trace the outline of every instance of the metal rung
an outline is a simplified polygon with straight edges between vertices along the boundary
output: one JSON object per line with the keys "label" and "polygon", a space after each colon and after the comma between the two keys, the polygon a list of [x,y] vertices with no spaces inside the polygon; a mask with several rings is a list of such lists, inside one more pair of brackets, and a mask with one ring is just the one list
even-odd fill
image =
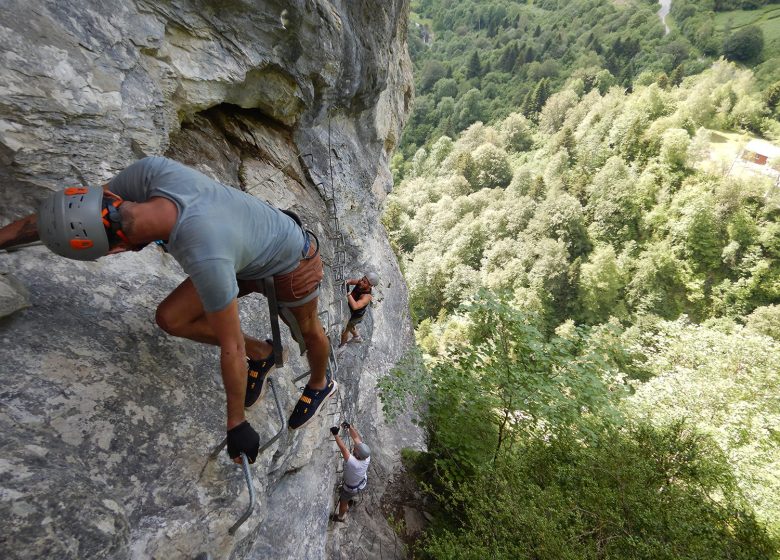
{"label": "metal rung", "polygon": [[234,524],[228,531],[229,535],[234,535],[238,529],[249,517],[253,511],[256,502],[256,498],[252,480],[251,472],[249,468],[249,462],[246,454],[242,452],[241,455],[243,472],[249,493],[249,503],[247,508],[240,518]]}
{"label": "metal rung", "polygon": [[[326,331],[329,330],[330,326],[330,314],[328,310],[327,309],[322,311],[317,315],[321,318],[324,315],[326,319]],[[322,325],[322,319],[320,322],[321,322]]]}
{"label": "metal rung", "polygon": [[[250,497],[249,505],[243,514],[229,530],[229,534],[233,535],[238,529],[250,516],[254,508],[256,499],[252,479],[251,472],[249,469],[249,462],[246,454],[242,452],[241,454],[243,470]],[[277,411],[281,424],[278,432],[258,449],[258,455],[262,453],[266,450],[280,437],[284,430],[285,426],[285,421],[273,379],[269,377],[268,382],[271,388]],[[216,459],[220,453],[227,445],[227,436],[209,455],[210,460]]]}
{"label": "metal rung", "polygon": [[275,386],[271,377],[269,377],[268,382],[271,387],[278,414],[280,421],[280,427],[277,433],[258,449],[260,454],[271,446],[281,435],[284,431],[286,425],[284,416],[278,397]]}

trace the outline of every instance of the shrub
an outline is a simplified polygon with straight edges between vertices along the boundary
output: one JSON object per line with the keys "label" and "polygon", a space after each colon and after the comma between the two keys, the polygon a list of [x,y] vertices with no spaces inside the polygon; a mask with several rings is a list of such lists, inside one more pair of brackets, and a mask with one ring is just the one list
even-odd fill
{"label": "shrub", "polygon": [[512,172],[505,151],[491,144],[483,144],[476,149],[473,154],[474,167],[472,184],[477,188],[487,188],[506,187],[510,182],[512,178]]}
{"label": "shrub", "polygon": [[780,342],[780,305],[769,305],[756,308],[746,319],[746,326],[751,330],[771,337]]}
{"label": "shrub", "polygon": [[763,33],[759,27],[751,25],[740,29],[728,37],[724,44],[724,55],[730,60],[742,62],[752,61],[758,58],[763,50],[764,42]]}

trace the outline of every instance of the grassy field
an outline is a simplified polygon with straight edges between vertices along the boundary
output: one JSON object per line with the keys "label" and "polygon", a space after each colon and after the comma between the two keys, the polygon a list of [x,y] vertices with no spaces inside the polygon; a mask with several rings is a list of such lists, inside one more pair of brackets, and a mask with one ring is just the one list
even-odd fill
{"label": "grassy field", "polygon": [[432,29],[432,20],[428,18],[424,18],[415,12],[411,11],[410,14],[410,20],[412,23],[416,23],[426,27],[429,29]]}
{"label": "grassy field", "polygon": [[716,28],[722,32],[728,29],[733,31],[748,25],[756,25],[762,29],[765,42],[764,59],[780,56],[780,5],[772,4],[757,10],[738,10],[715,13],[715,20]]}
{"label": "grassy field", "polygon": [[428,29],[432,29],[432,20],[428,18],[423,18],[419,13],[419,6],[417,2],[411,1],[411,8],[409,16],[411,22],[427,27]]}

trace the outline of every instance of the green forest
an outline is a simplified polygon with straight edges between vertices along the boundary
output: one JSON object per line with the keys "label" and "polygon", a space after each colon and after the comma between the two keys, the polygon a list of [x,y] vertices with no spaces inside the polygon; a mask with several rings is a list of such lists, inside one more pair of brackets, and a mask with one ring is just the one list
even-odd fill
{"label": "green forest", "polygon": [[395,187],[386,202],[383,220],[407,282],[418,347],[380,383],[385,412],[391,417],[411,408],[427,435],[427,452],[406,452],[403,461],[422,489],[433,520],[411,549],[415,558],[582,559],[779,558],[780,538],[780,157],[735,164],[749,142],[780,146],[780,3],[757,0],[673,0],[667,34],[654,1],[569,0],[419,0],[413,1],[408,41],[415,68],[416,104],[393,164]]}

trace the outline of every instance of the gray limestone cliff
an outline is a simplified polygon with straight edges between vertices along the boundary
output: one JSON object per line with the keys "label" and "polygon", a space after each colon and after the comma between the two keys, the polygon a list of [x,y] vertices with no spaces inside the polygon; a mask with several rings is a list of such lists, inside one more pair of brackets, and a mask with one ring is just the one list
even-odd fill
{"label": "gray limestone cliff", "polygon": [[[38,246],[0,255],[0,557],[5,558],[265,558],[401,558],[404,553],[381,511],[385,488],[396,472],[400,447],[422,445],[421,434],[408,424],[390,425],[383,418],[375,383],[403,354],[412,341],[405,286],[379,220],[380,204],[393,183],[387,166],[411,102],[411,67],[405,46],[408,0],[185,1],[76,1],[5,0],[0,15],[0,226],[33,211],[48,192],[71,184],[100,184],[140,156],[163,154],[187,163],[231,186],[298,212],[320,239],[326,270],[320,301],[321,318],[334,341],[346,317],[340,281],[370,268],[382,275],[377,301],[361,328],[366,342],[348,345],[338,358],[339,395],[315,423],[295,433],[285,429],[252,467],[259,506],[234,537],[227,530],[245,509],[248,497],[241,470],[223,455],[209,462],[208,453],[224,436],[224,394],[219,373],[218,349],[165,335],[154,323],[155,307],[184,277],[178,264],[156,247],[90,262],[67,261]],[[374,449],[369,488],[345,525],[328,524],[341,461],[327,427],[343,418],[354,422]],[[272,377],[285,420],[298,397],[307,369],[305,357],[296,356]],[[252,295],[241,300],[242,325],[254,337],[271,334],[265,299]],[[276,434],[281,425],[271,393],[247,415],[264,440]],[[283,327],[284,342],[292,347],[289,332]]]}

